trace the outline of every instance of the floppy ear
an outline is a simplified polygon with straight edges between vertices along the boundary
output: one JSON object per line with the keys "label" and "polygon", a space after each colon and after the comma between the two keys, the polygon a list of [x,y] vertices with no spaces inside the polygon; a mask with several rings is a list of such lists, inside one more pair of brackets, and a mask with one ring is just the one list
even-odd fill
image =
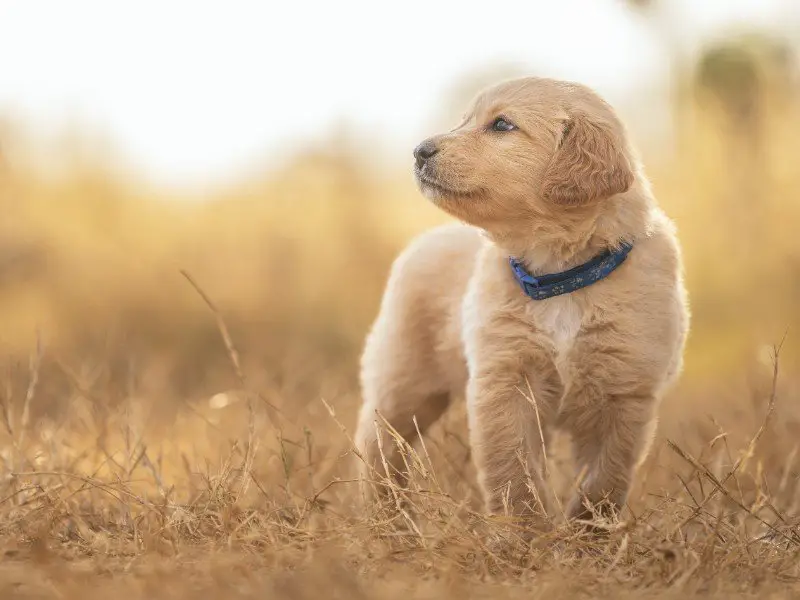
{"label": "floppy ear", "polygon": [[542,196],[547,200],[564,205],[578,205],[606,198],[628,190],[634,181],[634,175],[622,142],[606,125],[593,121],[582,115],[572,117],[568,123],[561,144],[545,171],[543,179]]}

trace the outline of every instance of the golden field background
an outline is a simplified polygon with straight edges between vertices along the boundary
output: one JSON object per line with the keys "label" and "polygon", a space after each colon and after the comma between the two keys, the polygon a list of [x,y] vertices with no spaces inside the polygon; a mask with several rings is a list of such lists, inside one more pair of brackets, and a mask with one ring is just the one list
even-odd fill
{"label": "golden field background", "polygon": [[[632,494],[628,524],[598,542],[555,520],[533,549],[517,543],[512,558],[496,555],[484,544],[486,530],[515,538],[513,525],[484,518],[471,475],[462,406],[455,407],[422,453],[409,452],[419,474],[407,495],[414,516],[358,507],[348,440],[358,406],[357,361],[364,334],[375,314],[391,260],[412,236],[444,218],[416,192],[408,163],[379,167],[366,162],[368,141],[334,135],[273,171],[203,194],[157,188],[117,173],[97,156],[81,159],[57,175],[21,160],[0,162],[0,429],[3,443],[0,491],[0,597],[46,598],[116,594],[121,598],[196,597],[378,598],[410,597],[624,597],[717,594],[721,597],[779,596],[798,587],[798,485],[800,272],[800,97],[797,90],[767,76],[739,114],[724,104],[727,96],[694,89],[675,102],[676,151],[668,155],[638,139],[658,199],[677,223],[685,257],[693,320],[684,378],[663,406],[660,436]],[[29,143],[23,131],[8,127],[2,146],[10,156]],[[552,485],[563,497],[571,485],[559,467],[569,457],[555,455]],[[773,382],[773,352],[783,338],[779,377]],[[213,303],[213,309],[180,271],[186,271]],[[217,316],[228,330],[234,347],[226,347]]]}

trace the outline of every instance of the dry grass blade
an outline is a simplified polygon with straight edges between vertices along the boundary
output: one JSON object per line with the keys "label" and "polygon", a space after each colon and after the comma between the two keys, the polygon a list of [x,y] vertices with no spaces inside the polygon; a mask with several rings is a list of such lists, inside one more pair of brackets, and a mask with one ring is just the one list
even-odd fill
{"label": "dry grass blade", "polygon": [[[241,366],[240,356],[234,344],[228,328],[220,312],[214,303],[189,273],[184,270],[180,270],[181,275],[185,278],[198,294],[214,315],[219,330],[235,372],[236,376],[243,388],[248,389],[247,381]],[[273,413],[281,413],[280,409],[265,398],[259,392],[258,397]]]}
{"label": "dry grass blade", "polygon": [[40,370],[44,349],[40,333],[37,329],[36,342],[36,350],[34,356],[30,359],[29,373],[30,373],[28,386],[25,394],[20,422],[20,426],[18,443],[21,448],[23,446],[25,433],[29,425],[30,417],[30,406],[35,395],[39,380]]}
{"label": "dry grass blade", "polygon": [[[696,518],[705,507],[715,496],[717,492],[721,492],[730,497],[724,487],[730,479],[735,477],[739,471],[753,455],[757,446],[767,427],[774,412],[777,398],[777,389],[779,374],[779,362],[780,352],[785,342],[787,333],[785,333],[779,344],[773,347],[772,364],[772,377],[767,408],[763,419],[758,429],[751,439],[745,451],[721,481],[712,481],[716,487],[699,503],[690,516],[685,519],[676,529],[680,529]],[[704,474],[713,476],[704,466],[700,465],[694,458],[683,452],[678,445],[668,439],[670,448]]]}

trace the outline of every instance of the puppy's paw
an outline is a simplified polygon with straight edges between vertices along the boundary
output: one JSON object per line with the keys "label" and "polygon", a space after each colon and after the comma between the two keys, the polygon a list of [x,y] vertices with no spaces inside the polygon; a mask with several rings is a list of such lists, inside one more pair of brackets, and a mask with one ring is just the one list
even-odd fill
{"label": "puppy's paw", "polygon": [[566,511],[566,517],[573,526],[589,533],[599,536],[603,536],[624,526],[619,517],[619,507],[615,504],[604,500],[600,502],[594,503],[582,496],[576,496],[570,502]]}

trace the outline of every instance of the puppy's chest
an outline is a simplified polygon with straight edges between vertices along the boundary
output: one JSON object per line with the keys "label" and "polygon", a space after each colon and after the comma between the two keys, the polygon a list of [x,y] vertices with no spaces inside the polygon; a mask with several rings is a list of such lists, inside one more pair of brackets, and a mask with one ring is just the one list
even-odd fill
{"label": "puppy's chest", "polygon": [[580,329],[583,315],[580,306],[568,295],[564,295],[540,301],[531,301],[527,307],[528,315],[536,329],[549,338],[558,357],[563,358],[571,349]]}

